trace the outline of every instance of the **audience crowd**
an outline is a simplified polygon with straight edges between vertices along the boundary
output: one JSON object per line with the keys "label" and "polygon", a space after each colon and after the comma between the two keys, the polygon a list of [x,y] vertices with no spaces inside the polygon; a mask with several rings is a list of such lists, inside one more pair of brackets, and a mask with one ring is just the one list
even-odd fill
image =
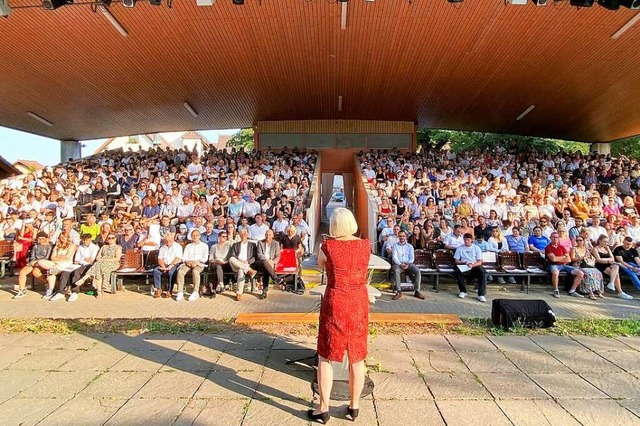
{"label": "audience crowd", "polygon": [[[562,271],[573,278],[568,294],[578,297],[602,298],[606,287],[624,299],[632,299],[620,287],[620,275],[628,276],[636,288],[640,289],[639,271],[640,261],[636,249],[640,243],[640,164],[625,157],[616,158],[597,154],[516,154],[498,148],[491,150],[459,153],[432,150],[420,153],[403,153],[396,150],[361,152],[358,157],[362,172],[375,196],[378,208],[378,249],[392,264],[396,288],[395,300],[401,297],[401,274],[407,275],[414,285],[416,298],[424,298],[419,291],[420,275],[415,267],[415,251],[445,249],[454,252],[456,278],[459,286],[459,297],[466,297],[466,283],[472,278],[478,278],[478,300],[485,302],[485,281],[493,278],[483,268],[483,252],[534,252],[545,258],[554,289],[552,294],[559,298],[558,281]],[[515,282],[515,277],[509,277],[509,282]]]}
{"label": "audience crowd", "polygon": [[[195,287],[188,300],[195,300],[205,291],[213,296],[223,289],[223,273],[235,273],[238,281],[237,300],[241,298],[245,276],[263,272],[263,298],[270,278],[281,284],[281,279],[272,272],[280,252],[272,242],[275,236],[284,248],[294,249],[300,258],[308,251],[309,227],[305,221],[307,203],[317,157],[317,152],[286,148],[278,152],[262,151],[206,151],[202,154],[166,148],[137,153],[117,151],[107,152],[91,158],[47,168],[41,173],[7,179],[0,186],[0,241],[12,242],[14,249],[14,262],[19,271],[16,299],[25,296],[28,277],[44,282],[46,287],[45,300],[77,300],[80,285],[91,281],[97,297],[109,286],[111,273],[120,267],[122,258],[129,250],[139,250],[146,255],[157,254],[152,293],[155,297],[172,297],[174,283],[177,288],[176,301],[184,298],[184,277],[191,272]],[[199,285],[200,272],[210,263],[215,282]],[[168,286],[160,286],[163,273],[169,275]],[[257,244],[265,239],[269,244]]]}

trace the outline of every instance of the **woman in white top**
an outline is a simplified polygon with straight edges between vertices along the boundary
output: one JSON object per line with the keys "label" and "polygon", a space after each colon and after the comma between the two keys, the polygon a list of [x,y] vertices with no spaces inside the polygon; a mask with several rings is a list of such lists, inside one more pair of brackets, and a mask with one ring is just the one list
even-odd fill
{"label": "woman in white top", "polygon": [[[509,247],[506,238],[502,234],[498,227],[494,227],[492,230],[492,235],[487,241],[487,251],[496,253],[496,254],[500,252],[509,251]],[[498,282],[502,284],[505,282],[503,277],[498,277]],[[511,276],[509,280],[510,282],[514,279]]]}

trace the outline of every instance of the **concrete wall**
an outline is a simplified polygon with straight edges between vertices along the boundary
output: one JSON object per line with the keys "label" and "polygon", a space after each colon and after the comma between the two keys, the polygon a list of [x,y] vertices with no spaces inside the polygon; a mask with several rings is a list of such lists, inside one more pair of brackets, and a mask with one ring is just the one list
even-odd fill
{"label": "concrete wall", "polygon": [[81,158],[81,143],[77,141],[73,140],[64,140],[60,142],[60,162],[66,162],[70,159],[75,160]]}

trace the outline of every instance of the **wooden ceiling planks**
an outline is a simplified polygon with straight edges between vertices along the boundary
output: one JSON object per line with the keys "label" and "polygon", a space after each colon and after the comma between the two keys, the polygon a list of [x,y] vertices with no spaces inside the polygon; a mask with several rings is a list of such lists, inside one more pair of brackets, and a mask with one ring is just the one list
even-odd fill
{"label": "wooden ceiling planks", "polygon": [[[323,0],[246,0],[244,7],[233,6],[230,0],[217,0],[213,7],[197,7],[194,0],[175,0],[171,9],[140,2],[131,10],[117,3],[109,9],[130,35],[123,38],[100,13],[93,13],[88,6],[66,6],[54,11],[15,9],[9,18],[0,20],[0,65],[4,71],[0,84],[0,124],[60,139],[83,139],[161,131],[250,126],[260,120],[357,119],[413,121],[423,126],[539,135],[589,141],[606,141],[640,133],[640,83],[636,76],[640,63],[640,28],[634,27],[616,41],[610,37],[638,12],[625,9],[613,12],[597,7],[579,10],[565,2],[553,2],[547,7],[505,5],[502,0],[470,1],[452,5],[444,0],[416,0],[411,4],[403,0],[348,1],[347,30],[340,30],[341,5]],[[25,115],[32,110],[55,124],[51,128]],[[200,113],[195,119],[183,108],[186,100]],[[515,120],[529,105],[537,106],[522,121]],[[33,0],[14,0],[12,6],[34,4]],[[338,96],[342,96],[342,111],[338,111]]]}

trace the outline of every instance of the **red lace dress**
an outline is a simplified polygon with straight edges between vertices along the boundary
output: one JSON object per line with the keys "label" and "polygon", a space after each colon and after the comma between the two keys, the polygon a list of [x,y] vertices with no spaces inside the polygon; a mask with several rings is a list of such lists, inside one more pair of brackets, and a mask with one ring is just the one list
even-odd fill
{"label": "red lace dress", "polygon": [[367,354],[369,302],[366,284],[367,276],[367,270],[370,254],[370,245],[369,240],[326,240],[321,247],[326,257],[327,288],[321,305],[317,351],[319,355],[330,360],[339,362],[343,360],[345,349],[348,354],[350,363],[354,363],[365,359]]}

